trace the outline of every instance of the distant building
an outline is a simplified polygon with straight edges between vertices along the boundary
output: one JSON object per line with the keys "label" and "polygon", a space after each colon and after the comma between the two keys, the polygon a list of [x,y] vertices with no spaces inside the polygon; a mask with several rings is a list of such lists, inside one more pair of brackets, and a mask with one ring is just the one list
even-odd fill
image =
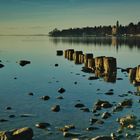
{"label": "distant building", "polygon": [[119,34],[119,21],[117,21],[115,26],[112,27],[112,35],[114,36],[118,36]]}

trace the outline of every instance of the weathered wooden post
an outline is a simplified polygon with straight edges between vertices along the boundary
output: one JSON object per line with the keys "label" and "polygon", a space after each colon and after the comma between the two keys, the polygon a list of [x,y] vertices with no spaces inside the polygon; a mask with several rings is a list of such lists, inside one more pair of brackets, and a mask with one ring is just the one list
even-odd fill
{"label": "weathered wooden post", "polygon": [[104,64],[103,66],[104,62],[103,64],[103,58],[106,56],[99,56],[101,57],[96,57],[95,60],[95,66],[96,70],[98,70],[102,72],[104,71]]}
{"label": "weathered wooden post", "polygon": [[69,60],[73,60],[74,49],[69,49],[68,52],[68,58]]}
{"label": "weathered wooden post", "polygon": [[115,83],[116,81],[117,73],[115,72],[110,74],[109,73],[106,75],[104,75],[104,81],[112,83]]}
{"label": "weathered wooden post", "polygon": [[136,74],[136,82],[139,82],[140,84],[140,64],[138,67],[137,65]]}
{"label": "weathered wooden post", "polygon": [[80,54],[84,54],[83,53],[82,51],[75,51],[73,55],[73,57],[75,64],[80,64],[79,57]]}
{"label": "weathered wooden post", "polygon": [[80,64],[83,64],[84,62],[84,54],[79,54],[79,60]]}
{"label": "weathered wooden post", "polygon": [[136,67],[129,70],[129,79],[131,83],[135,82],[136,78],[136,72],[137,68]]}
{"label": "weathered wooden post", "polygon": [[95,59],[94,58],[90,58],[89,60],[88,58],[88,68],[93,69],[91,70],[95,70]]}
{"label": "weathered wooden post", "polygon": [[67,58],[68,58],[68,50],[65,50],[64,53],[64,57]]}
{"label": "weathered wooden post", "polygon": [[106,74],[110,74],[117,71],[117,65],[116,58],[112,57],[104,57],[103,60],[104,73]]}
{"label": "weathered wooden post", "polygon": [[89,53],[88,53],[84,55],[84,61],[85,67],[88,67],[88,59],[89,59],[93,58],[93,54]]}

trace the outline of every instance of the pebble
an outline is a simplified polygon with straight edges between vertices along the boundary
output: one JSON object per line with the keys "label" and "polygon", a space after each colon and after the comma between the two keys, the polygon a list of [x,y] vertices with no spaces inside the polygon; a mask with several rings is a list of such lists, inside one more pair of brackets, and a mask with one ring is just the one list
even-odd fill
{"label": "pebble", "polygon": [[60,110],[60,106],[58,105],[53,106],[51,109],[53,112],[59,112]]}
{"label": "pebble", "polygon": [[50,124],[48,123],[38,123],[35,125],[37,128],[44,129],[50,126]]}

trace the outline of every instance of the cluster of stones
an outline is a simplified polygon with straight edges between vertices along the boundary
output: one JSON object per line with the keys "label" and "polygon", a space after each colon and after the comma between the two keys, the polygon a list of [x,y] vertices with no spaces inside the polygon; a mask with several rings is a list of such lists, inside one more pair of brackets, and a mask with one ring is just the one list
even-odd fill
{"label": "cluster of stones", "polygon": [[117,65],[116,58],[112,57],[108,57],[104,56],[96,57],[94,58],[92,53],[83,54],[83,52],[81,51],[76,51],[73,49],[68,49],[64,51],[64,57],[69,60],[72,61],[74,61],[75,64],[84,64],[83,71],[87,72],[91,72],[95,73],[96,77],[104,77],[104,80],[108,82],[114,82],[116,81],[116,77]]}

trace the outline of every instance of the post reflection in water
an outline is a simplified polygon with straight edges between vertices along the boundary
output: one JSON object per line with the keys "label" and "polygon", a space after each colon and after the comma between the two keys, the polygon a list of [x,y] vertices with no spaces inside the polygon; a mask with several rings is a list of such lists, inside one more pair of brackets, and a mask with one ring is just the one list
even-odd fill
{"label": "post reflection in water", "polygon": [[92,45],[104,46],[108,46],[112,47],[110,46],[116,47],[116,51],[118,51],[120,47],[124,45],[129,47],[129,49],[133,49],[131,48],[136,47],[138,49],[140,49],[140,38],[138,37],[50,37],[50,41],[51,41],[56,44],[61,43],[75,44]]}

